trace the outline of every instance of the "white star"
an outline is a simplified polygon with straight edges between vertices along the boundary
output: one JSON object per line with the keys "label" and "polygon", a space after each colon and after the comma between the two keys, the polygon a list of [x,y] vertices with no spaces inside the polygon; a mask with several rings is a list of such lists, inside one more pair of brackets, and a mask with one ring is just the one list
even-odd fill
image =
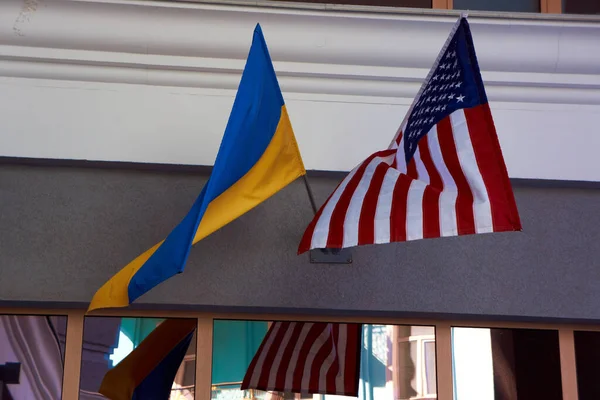
{"label": "white star", "polygon": [[463,101],[465,97],[466,96],[461,95],[460,96],[456,96],[458,97],[456,98],[458,102],[463,102]]}
{"label": "white star", "polygon": [[438,75],[434,75],[432,78],[432,80],[437,81],[438,77]]}

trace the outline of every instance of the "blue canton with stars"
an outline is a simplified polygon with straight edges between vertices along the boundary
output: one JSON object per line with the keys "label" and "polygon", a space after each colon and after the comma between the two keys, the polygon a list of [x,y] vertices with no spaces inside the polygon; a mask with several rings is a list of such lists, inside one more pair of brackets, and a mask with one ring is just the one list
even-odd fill
{"label": "blue canton with stars", "polygon": [[440,121],[459,109],[468,108],[487,103],[487,99],[480,74],[469,25],[466,18],[461,18],[459,25],[446,50],[440,59],[429,81],[414,106],[408,120],[407,125],[403,132],[405,157],[407,166],[416,151],[418,142]]}

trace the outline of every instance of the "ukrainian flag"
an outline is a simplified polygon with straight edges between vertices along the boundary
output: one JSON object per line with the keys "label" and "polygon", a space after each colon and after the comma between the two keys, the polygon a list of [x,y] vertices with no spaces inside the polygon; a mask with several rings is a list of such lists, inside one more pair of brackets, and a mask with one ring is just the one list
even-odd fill
{"label": "ukrainian flag", "polygon": [[170,319],[162,323],[151,332],[131,353],[112,369],[105,374],[98,392],[112,400],[164,400],[169,399],[174,379],[191,341],[196,327],[196,320],[190,319]]}
{"label": "ukrainian flag", "polygon": [[258,205],[299,177],[306,173],[267,47],[259,24],[254,31],[253,40],[238,90],[220,148],[210,177],[187,215],[164,240],[136,258],[103,285],[94,296],[88,310],[112,307],[125,307],[162,282],[183,271],[191,246]]}

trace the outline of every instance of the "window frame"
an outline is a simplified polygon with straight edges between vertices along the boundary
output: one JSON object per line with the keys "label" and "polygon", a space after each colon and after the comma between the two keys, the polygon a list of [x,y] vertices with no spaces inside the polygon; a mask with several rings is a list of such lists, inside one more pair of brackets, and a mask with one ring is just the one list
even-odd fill
{"label": "window frame", "polygon": [[[219,319],[255,320],[272,321],[316,321],[340,323],[356,323],[394,325],[426,325],[435,327],[437,387],[437,400],[453,400],[452,356],[451,345],[451,327],[545,329],[558,330],[559,340],[563,394],[563,400],[577,400],[577,381],[575,361],[574,330],[600,332],[600,325],[567,324],[561,323],[552,324],[544,323],[518,322],[486,320],[447,320],[361,316],[321,316],[281,314],[212,313],[172,310],[136,310],[124,309],[90,313],[89,317],[128,317],[193,318],[197,320],[196,343],[196,367],[195,398],[205,400],[210,398],[211,388],[213,321]],[[86,315],[84,310],[73,309],[15,308],[0,307],[0,314],[25,315],[67,315],[67,321],[62,400],[77,400],[79,396],[80,371],[82,351],[84,319]]]}
{"label": "window frame", "polygon": [[[562,6],[562,0],[540,0],[540,12],[543,14],[562,14],[563,7]],[[453,0],[432,0],[432,9],[439,9],[452,10],[454,9]]]}

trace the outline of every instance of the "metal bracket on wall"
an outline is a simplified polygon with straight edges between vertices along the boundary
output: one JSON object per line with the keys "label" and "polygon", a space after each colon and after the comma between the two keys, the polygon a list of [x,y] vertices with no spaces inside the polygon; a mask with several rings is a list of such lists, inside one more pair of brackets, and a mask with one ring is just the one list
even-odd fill
{"label": "metal bracket on wall", "polygon": [[352,255],[351,250],[346,248],[347,249],[314,249],[310,251],[310,262],[318,264],[352,264]]}

